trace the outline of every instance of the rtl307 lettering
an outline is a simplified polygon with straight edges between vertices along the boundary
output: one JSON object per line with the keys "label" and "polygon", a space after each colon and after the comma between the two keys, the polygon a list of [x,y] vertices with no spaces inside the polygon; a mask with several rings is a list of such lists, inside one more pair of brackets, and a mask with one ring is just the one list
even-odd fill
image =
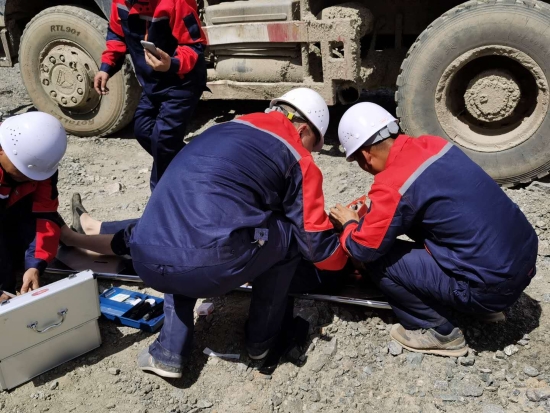
{"label": "rtl307 lettering", "polygon": [[79,36],[81,32],[68,26],[58,25],[51,25],[51,32],[57,32],[61,31],[62,32],[66,32],[74,35]]}

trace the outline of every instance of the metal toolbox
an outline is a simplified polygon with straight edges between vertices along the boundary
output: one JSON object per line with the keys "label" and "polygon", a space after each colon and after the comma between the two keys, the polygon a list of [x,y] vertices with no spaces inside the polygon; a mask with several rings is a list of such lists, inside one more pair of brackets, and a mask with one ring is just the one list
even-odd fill
{"label": "metal toolbox", "polygon": [[33,378],[53,368],[100,346],[101,339],[97,320],[100,314],[97,283],[92,271],[84,271],[39,289],[6,301],[0,305],[0,335],[2,343],[0,347],[0,390],[10,389]]}

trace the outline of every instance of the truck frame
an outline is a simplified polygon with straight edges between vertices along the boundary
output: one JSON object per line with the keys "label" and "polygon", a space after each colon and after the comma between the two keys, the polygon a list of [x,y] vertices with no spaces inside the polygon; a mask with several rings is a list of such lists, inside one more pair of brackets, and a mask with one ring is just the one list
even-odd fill
{"label": "truck frame", "polygon": [[[518,185],[546,175],[550,170],[550,120],[548,116],[550,63],[550,7],[546,2],[534,0],[475,0],[464,3],[452,0],[393,0],[386,2],[370,0],[255,0],[241,1],[199,0],[199,9],[207,38],[208,86],[212,93],[205,93],[203,99],[269,100],[295,87],[306,86],[318,91],[330,105],[349,105],[360,99],[362,91],[383,87],[394,89],[398,115],[403,131],[411,135],[432,134],[445,137],[459,146],[502,185]],[[103,99],[94,92],[90,82],[97,71],[111,0],[0,0],[0,66],[11,66],[19,62],[24,83],[35,106],[59,117],[70,132],[82,136],[108,135],[130,122],[139,97],[139,88],[128,58],[124,69],[112,79],[111,96]]]}

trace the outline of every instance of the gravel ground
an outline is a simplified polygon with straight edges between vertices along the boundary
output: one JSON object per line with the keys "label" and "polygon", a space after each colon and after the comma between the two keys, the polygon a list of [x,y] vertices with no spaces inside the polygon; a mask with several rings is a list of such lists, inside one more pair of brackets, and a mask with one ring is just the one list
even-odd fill
{"label": "gravel ground", "polygon": [[[154,341],[154,335],[119,326],[105,320],[99,321],[103,342],[101,348],[57,368],[11,391],[0,393],[0,412],[183,412],[369,412],[480,412],[484,413],[550,411],[550,247],[549,240],[550,212],[547,201],[550,190],[544,183],[536,183],[524,189],[505,191],[521,208],[536,227],[541,241],[537,275],[518,303],[507,312],[508,322],[487,326],[466,318],[463,324],[471,350],[466,358],[452,359],[410,353],[389,340],[389,329],[396,320],[391,312],[302,300],[297,303],[297,311],[314,325],[302,368],[286,361],[270,376],[261,376],[245,352],[243,330],[249,299],[243,292],[206,300],[215,303],[215,311],[210,317],[197,317],[195,342],[192,359],[185,367],[183,379],[169,381],[137,371],[135,361],[139,350]],[[84,194],[84,203],[95,216],[106,221],[140,216],[149,196],[148,179],[151,160],[132,138],[129,128],[110,139],[70,138],[68,153],[60,169],[61,212],[68,221],[71,193],[78,191]],[[327,144],[322,153],[315,156],[324,174],[327,207],[339,202],[348,202],[367,192],[373,180],[355,165],[346,163],[335,141],[335,120],[342,111],[335,108]],[[207,102],[200,105],[192,127],[195,132],[243,113],[262,110],[266,103],[232,102]],[[26,110],[30,102],[20,82],[18,69],[2,69],[0,80],[0,112]],[[240,360],[232,362],[204,356],[201,351],[206,347],[224,353],[239,353]],[[391,108],[391,95],[382,93],[369,97]],[[101,281],[102,289],[111,286]]]}

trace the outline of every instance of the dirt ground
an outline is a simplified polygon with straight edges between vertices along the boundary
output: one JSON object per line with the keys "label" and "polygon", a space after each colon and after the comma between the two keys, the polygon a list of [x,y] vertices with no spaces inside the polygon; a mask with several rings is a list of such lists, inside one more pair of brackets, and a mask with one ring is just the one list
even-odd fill
{"label": "dirt ground", "polygon": [[[215,305],[213,316],[197,318],[194,351],[181,380],[164,380],[156,376],[142,373],[136,369],[136,357],[140,349],[151,343],[156,336],[99,319],[103,343],[100,348],[38,377],[12,391],[0,393],[0,412],[115,412],[119,413],[168,412],[242,413],[247,412],[480,412],[484,413],[550,411],[550,227],[549,188],[543,183],[535,183],[525,189],[504,190],[521,208],[536,228],[541,241],[537,275],[518,303],[507,312],[508,322],[485,326],[472,319],[464,319],[463,325],[471,350],[468,356],[459,360],[411,353],[389,342],[389,329],[396,320],[391,312],[302,300],[297,303],[297,311],[314,324],[303,368],[286,361],[270,376],[262,376],[245,353],[243,327],[247,316],[248,296],[241,292],[210,299]],[[71,193],[78,191],[84,195],[84,203],[93,215],[105,221],[138,217],[146,204],[149,194],[148,180],[151,160],[132,138],[131,128],[110,138],[70,138],[68,151],[60,169],[61,214],[68,220]],[[346,163],[336,143],[336,125],[341,109],[332,109],[333,121],[324,150],[314,157],[323,171],[327,208],[338,202],[348,202],[367,192],[373,180],[355,165]],[[202,102],[193,121],[191,136],[216,123],[229,120],[237,115],[265,109],[266,102]],[[0,79],[0,111],[7,114],[28,109],[30,102],[20,82],[18,69],[2,69]],[[229,361],[207,357],[202,352],[206,346],[217,352],[240,354],[240,361]],[[366,97],[392,108],[391,95],[381,93]],[[46,282],[56,281],[54,277],[45,277]],[[102,289],[112,285],[101,281]],[[117,284],[135,289],[140,286]]]}

